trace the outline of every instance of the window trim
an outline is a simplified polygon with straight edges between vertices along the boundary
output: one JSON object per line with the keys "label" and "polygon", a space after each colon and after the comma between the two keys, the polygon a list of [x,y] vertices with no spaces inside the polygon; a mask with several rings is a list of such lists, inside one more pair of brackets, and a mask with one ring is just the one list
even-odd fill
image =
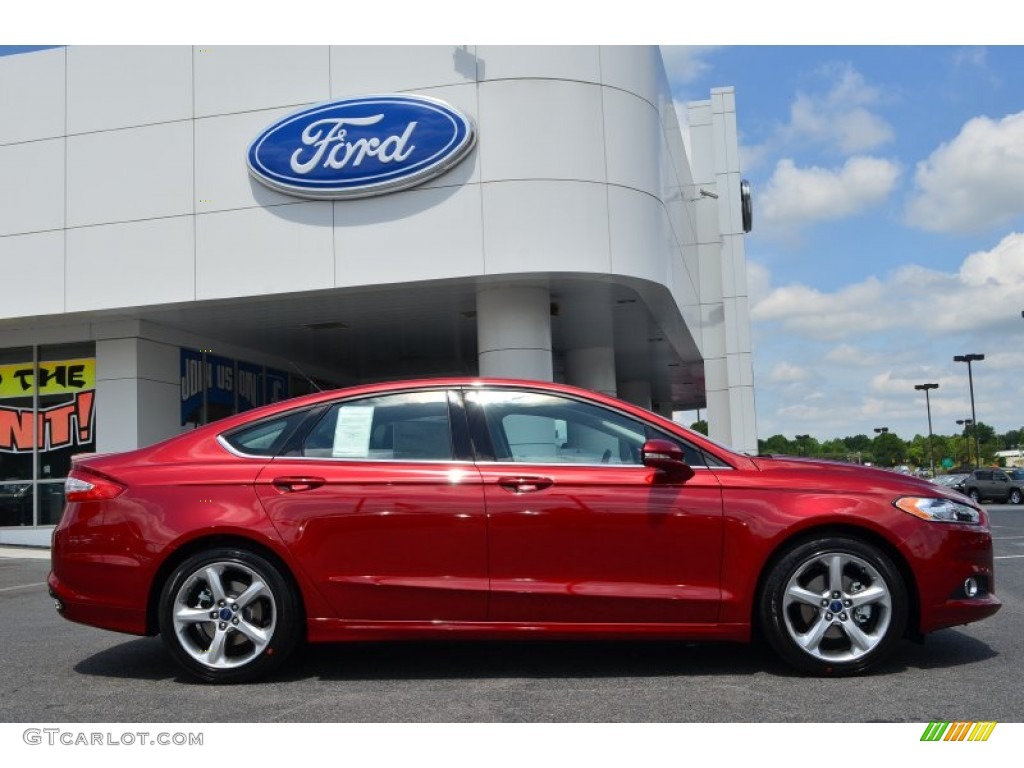
{"label": "window trim", "polygon": [[[216,441],[230,453],[241,458],[271,461],[277,460],[364,464],[368,463],[453,465],[474,463],[469,442],[469,430],[465,422],[465,405],[458,390],[448,386],[430,386],[426,387],[412,387],[375,393],[367,393],[324,401],[313,406],[305,406],[308,412],[300,419],[277,452],[273,454],[249,454],[234,448],[224,436],[255,426],[260,423],[285,417],[293,411],[283,411],[218,434]],[[447,410],[452,459],[398,459],[349,457],[284,455],[300,445],[331,408],[352,402],[395,395],[427,392],[438,392],[447,393],[443,400]]]}
{"label": "window trim", "polygon": [[694,470],[734,470],[733,466],[720,457],[647,420],[611,406],[569,393],[523,387],[499,385],[478,387],[460,386],[464,399],[468,424],[474,447],[475,463],[491,466],[522,466],[526,465],[559,467],[644,468],[644,464],[615,464],[553,461],[515,462],[497,459],[487,424],[487,419],[484,407],[464,395],[474,392],[522,392],[561,398],[608,411],[619,416],[640,423],[645,429],[645,440],[650,439],[649,434],[651,430],[665,435],[672,440],[687,442],[694,450],[704,456],[706,463],[710,457],[722,466],[699,465],[690,467]]}

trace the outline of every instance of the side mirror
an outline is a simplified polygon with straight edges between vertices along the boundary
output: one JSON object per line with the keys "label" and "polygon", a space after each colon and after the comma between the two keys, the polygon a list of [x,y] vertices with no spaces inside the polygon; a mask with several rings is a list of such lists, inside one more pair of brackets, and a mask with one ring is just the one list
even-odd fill
{"label": "side mirror", "polygon": [[667,440],[657,439],[651,439],[644,443],[641,453],[641,460],[643,465],[673,475],[688,474],[692,473],[684,458],[682,450],[675,444]]}

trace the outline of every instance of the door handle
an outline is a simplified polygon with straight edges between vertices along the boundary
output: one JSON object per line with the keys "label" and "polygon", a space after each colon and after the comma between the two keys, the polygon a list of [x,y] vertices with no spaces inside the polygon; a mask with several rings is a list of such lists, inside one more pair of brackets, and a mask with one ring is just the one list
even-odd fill
{"label": "door handle", "polygon": [[498,485],[508,491],[518,494],[528,493],[543,490],[551,486],[554,482],[552,478],[537,476],[510,476],[498,478]]}
{"label": "door handle", "polygon": [[283,492],[295,492],[312,490],[325,484],[326,480],[322,477],[306,476],[284,476],[273,479],[272,483],[277,489]]}

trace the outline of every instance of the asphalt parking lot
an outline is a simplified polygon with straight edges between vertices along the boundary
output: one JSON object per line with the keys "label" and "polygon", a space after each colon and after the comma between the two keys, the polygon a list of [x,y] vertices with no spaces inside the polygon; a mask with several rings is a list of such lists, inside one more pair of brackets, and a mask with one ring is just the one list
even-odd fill
{"label": "asphalt parking lot", "polygon": [[758,647],[667,642],[563,643],[365,643],[307,648],[278,675],[263,683],[229,689],[200,685],[180,675],[157,639],[120,635],[66,622],[55,613],[45,587],[49,560],[0,556],[0,722],[522,722],[833,722],[1024,721],[1024,507],[989,506],[995,541],[997,592],[1005,607],[985,622],[933,633],[923,646],[906,641],[897,659],[870,677],[837,680],[800,677]]}

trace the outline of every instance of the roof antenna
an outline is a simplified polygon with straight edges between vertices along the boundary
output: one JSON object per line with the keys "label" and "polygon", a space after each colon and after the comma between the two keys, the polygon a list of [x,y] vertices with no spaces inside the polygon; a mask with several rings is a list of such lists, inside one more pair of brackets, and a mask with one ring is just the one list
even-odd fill
{"label": "roof antenna", "polygon": [[305,372],[300,369],[298,365],[292,361],[289,361],[289,364],[318,392],[323,392],[323,390],[315,381],[305,374]]}

